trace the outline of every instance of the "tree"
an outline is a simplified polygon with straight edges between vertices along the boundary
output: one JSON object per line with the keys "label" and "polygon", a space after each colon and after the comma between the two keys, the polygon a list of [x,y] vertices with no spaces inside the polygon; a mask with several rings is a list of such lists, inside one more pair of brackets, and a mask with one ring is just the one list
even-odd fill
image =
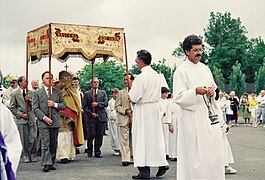
{"label": "tree", "polygon": [[[108,97],[111,97],[111,90],[112,88],[116,88],[120,89],[124,88],[123,76],[125,72],[125,66],[122,64],[116,61],[107,61],[106,63],[104,62],[96,62],[94,65],[94,76],[98,78],[99,80],[100,89],[107,91]],[[80,80],[80,87],[86,90],[90,90],[90,81],[92,77],[92,65],[90,64],[86,65],[80,70],[76,73],[79,75]]]}
{"label": "tree", "polygon": [[[167,59],[161,59],[163,60],[159,60],[157,64],[155,63],[151,64],[151,67],[156,71],[159,73],[163,74],[168,84],[170,90],[171,88],[172,90],[173,82],[173,71],[170,67],[165,64],[166,60]],[[133,74],[137,74],[136,75],[140,74],[141,71],[138,69],[136,65],[133,65],[131,69],[130,68],[130,72]]]}
{"label": "tree", "polygon": [[[244,67],[247,60],[247,52],[246,50],[248,46],[248,41],[246,35],[247,32],[244,26],[242,26],[239,18],[235,19],[231,17],[231,13],[227,12],[223,14],[218,12],[217,13],[211,12],[208,26],[204,30],[205,40],[210,47],[209,60],[209,64],[216,66],[219,69],[221,69],[223,75],[227,82],[228,82],[232,69],[231,67],[238,61]],[[246,72],[245,68],[243,72]]]}
{"label": "tree", "polygon": [[213,76],[214,79],[216,84],[220,90],[224,92],[225,88],[224,90],[225,86],[225,80],[221,72],[221,69],[219,69],[215,66],[213,65],[208,67],[211,69]]}
{"label": "tree", "polygon": [[255,73],[255,80],[256,92],[260,92],[261,90],[265,90],[265,63],[264,61],[263,66],[261,66],[259,70]]}
{"label": "tree", "polygon": [[254,80],[255,72],[257,72],[261,67],[265,61],[265,45],[264,41],[260,36],[259,38],[255,38],[251,39],[249,44],[248,51],[248,55],[247,59],[249,59],[245,62],[245,66],[243,66],[242,65],[243,71],[247,72],[246,77],[246,82],[252,83]]}
{"label": "tree", "polygon": [[246,90],[245,77],[245,73],[244,75],[241,69],[241,64],[238,62],[236,62],[236,64],[232,66],[232,72],[229,78],[230,80],[231,91],[232,90],[233,90],[237,93],[239,98],[241,97]]}

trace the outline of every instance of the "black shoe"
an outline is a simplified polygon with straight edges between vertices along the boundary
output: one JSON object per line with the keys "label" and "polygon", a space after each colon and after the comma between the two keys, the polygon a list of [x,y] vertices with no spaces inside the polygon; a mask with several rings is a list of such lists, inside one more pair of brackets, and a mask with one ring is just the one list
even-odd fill
{"label": "black shoe", "polygon": [[88,149],[84,149],[86,150],[83,152],[88,153]]}
{"label": "black shoe", "polygon": [[64,164],[68,163],[68,159],[66,158],[62,158],[64,159],[60,159],[61,163],[65,163]]}
{"label": "black shoe", "polygon": [[164,167],[159,167],[159,168],[156,174],[156,177],[159,177],[165,174],[168,169],[169,171],[169,167],[167,166],[162,166]]}
{"label": "black shoe", "polygon": [[95,155],[96,158],[102,158],[102,155]]}
{"label": "black shoe", "polygon": [[76,154],[80,154],[80,152],[79,148],[76,148]]}
{"label": "black shoe", "polygon": [[89,157],[92,157],[92,153],[87,153],[88,158]]}
{"label": "black shoe", "polygon": [[150,179],[150,177],[146,177],[139,174],[137,175],[132,176],[132,179]]}
{"label": "black shoe", "polygon": [[128,166],[129,164],[129,162],[125,161],[123,162],[122,163],[123,166]]}
{"label": "black shoe", "polygon": [[49,170],[56,170],[56,167],[53,165],[49,165]]}
{"label": "black shoe", "polygon": [[172,158],[171,161],[177,161],[177,158]]}
{"label": "black shoe", "polygon": [[43,170],[43,172],[49,172],[49,166],[48,165],[44,165]]}

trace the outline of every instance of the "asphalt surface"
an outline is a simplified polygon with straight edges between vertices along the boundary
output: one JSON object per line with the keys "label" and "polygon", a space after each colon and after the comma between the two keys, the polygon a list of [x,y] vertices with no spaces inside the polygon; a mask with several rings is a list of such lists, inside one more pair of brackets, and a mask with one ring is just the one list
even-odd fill
{"label": "asphalt surface", "polygon": [[[46,173],[43,173],[40,164],[40,157],[38,157],[39,162],[31,163],[20,163],[17,173],[17,180],[33,180],[37,179],[50,180],[59,180],[57,179],[66,180],[73,180],[78,179],[83,180],[130,180],[132,175],[136,175],[139,171],[131,165],[126,167],[121,166],[121,157],[113,155],[110,144],[109,136],[104,136],[104,144],[102,148],[102,158],[89,157],[84,153],[79,154],[75,160],[67,164],[56,163],[57,170]],[[239,171],[238,173],[233,175],[226,175],[226,179],[231,180],[265,180],[265,128],[263,127],[255,128],[242,124],[242,119],[238,127],[232,127],[228,135],[228,137],[234,157],[235,163],[230,165]],[[171,180],[176,179],[176,162],[169,161],[170,167],[165,176],[158,178],[154,177],[158,168],[151,168],[151,173],[152,179],[164,179]]]}

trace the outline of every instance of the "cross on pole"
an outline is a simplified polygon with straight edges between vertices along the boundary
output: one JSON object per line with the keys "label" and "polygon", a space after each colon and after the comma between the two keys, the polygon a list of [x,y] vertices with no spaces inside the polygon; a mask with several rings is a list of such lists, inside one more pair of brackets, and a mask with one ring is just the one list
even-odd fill
{"label": "cross on pole", "polygon": [[67,62],[65,66],[64,66],[66,70],[66,72],[69,66],[68,67]]}

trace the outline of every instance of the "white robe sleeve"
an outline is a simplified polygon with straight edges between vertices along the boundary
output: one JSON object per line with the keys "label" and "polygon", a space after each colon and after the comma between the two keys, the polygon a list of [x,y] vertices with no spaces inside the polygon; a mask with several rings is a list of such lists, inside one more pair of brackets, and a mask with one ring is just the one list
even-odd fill
{"label": "white robe sleeve", "polygon": [[174,108],[173,105],[174,102],[170,102],[167,107],[166,114],[165,118],[167,123],[170,124],[172,124],[173,114],[174,109],[172,108]]}
{"label": "white robe sleeve", "polygon": [[137,77],[134,81],[132,85],[132,87],[130,91],[129,90],[129,95],[131,102],[136,103],[140,101],[142,97],[143,93],[144,94],[143,90],[144,92],[144,85],[142,79],[139,77]]}
{"label": "white robe sleeve", "polygon": [[173,85],[173,94],[174,102],[175,102],[181,107],[188,110],[193,111],[195,110],[196,100],[196,92],[195,88],[188,89],[187,84],[187,79],[186,81],[184,74],[183,76],[183,72],[179,71],[179,69],[177,69],[174,74]]}
{"label": "white robe sleeve", "polygon": [[8,157],[12,164],[12,168],[15,174],[19,163],[19,162],[22,150],[22,146],[19,133],[16,125],[11,112],[1,103],[1,116],[0,129],[3,135],[4,139],[7,149]]}

